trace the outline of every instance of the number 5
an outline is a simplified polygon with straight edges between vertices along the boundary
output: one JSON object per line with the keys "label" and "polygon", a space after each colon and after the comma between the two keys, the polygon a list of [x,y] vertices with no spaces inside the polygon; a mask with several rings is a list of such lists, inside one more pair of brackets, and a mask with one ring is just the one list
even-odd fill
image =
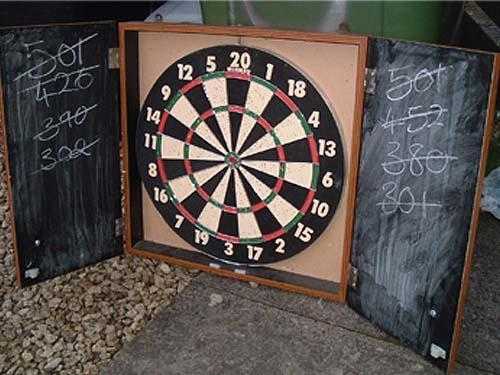
{"label": "number 5", "polygon": [[206,63],[206,71],[209,72],[213,72],[216,70],[217,66],[215,60],[216,62],[216,57],[211,55],[209,56],[207,56]]}

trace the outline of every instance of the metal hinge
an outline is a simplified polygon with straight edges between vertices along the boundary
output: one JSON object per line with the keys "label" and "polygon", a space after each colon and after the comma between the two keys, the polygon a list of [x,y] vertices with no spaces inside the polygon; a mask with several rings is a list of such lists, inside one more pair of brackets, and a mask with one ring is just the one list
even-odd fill
{"label": "metal hinge", "polygon": [[109,48],[108,51],[108,68],[111,69],[119,69],[119,48]]}
{"label": "metal hinge", "polygon": [[364,83],[365,93],[369,94],[373,94],[375,93],[376,85],[375,79],[376,75],[376,69],[365,68],[365,76]]}
{"label": "metal hinge", "polygon": [[123,232],[123,218],[121,217],[116,219],[115,220],[115,236],[117,237],[122,236]]}
{"label": "metal hinge", "polygon": [[356,289],[358,284],[358,277],[359,273],[357,268],[352,265],[350,265],[349,282],[349,286],[354,289]]}

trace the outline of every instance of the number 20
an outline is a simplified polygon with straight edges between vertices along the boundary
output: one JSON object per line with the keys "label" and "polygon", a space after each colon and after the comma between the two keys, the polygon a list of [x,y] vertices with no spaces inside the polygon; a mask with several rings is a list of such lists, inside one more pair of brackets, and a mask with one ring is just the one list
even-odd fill
{"label": "number 20", "polygon": [[251,59],[250,54],[246,52],[240,53],[236,51],[232,51],[230,54],[230,58],[233,59],[230,65],[230,67],[234,68],[238,68],[247,69],[250,67],[251,63]]}

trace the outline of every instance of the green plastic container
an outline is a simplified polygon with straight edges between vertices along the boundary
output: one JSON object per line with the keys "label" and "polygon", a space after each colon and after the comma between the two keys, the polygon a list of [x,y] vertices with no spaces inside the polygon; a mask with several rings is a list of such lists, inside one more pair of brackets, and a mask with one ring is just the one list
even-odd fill
{"label": "green plastic container", "polygon": [[347,22],[350,31],[354,33],[416,41],[427,42],[438,42],[440,37],[442,18],[442,11],[443,7],[441,2],[421,1],[354,1],[347,4]]}
{"label": "green plastic container", "polygon": [[[346,13],[345,20],[341,26],[347,25],[348,30],[353,33],[426,42],[438,42],[441,30],[443,6],[441,2],[425,1],[350,1],[345,4],[325,1],[214,1],[202,0],[201,5],[205,23],[211,25],[252,25],[250,11],[263,23],[268,27],[304,30],[316,30],[318,23],[324,22],[324,17],[332,6],[339,8],[339,12],[343,15],[344,4]],[[332,20],[332,32],[340,24],[339,19]],[[346,31],[343,26],[342,31]]]}

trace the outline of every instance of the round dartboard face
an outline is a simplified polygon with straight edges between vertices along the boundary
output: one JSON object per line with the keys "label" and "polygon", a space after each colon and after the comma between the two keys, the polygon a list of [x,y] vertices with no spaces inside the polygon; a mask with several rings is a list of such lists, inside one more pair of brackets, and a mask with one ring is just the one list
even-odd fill
{"label": "round dartboard face", "polygon": [[199,50],[183,57],[167,68],[149,92],[139,116],[136,137],[136,152],[139,171],[148,194],[162,217],[177,234],[200,251],[227,262],[254,265],[276,262],[293,256],[309,247],[325,230],[335,214],[341,196],[344,174],[344,156],[339,131],[331,109],[313,83],[301,71],[282,59],[263,50],[235,45],[223,45]]}

